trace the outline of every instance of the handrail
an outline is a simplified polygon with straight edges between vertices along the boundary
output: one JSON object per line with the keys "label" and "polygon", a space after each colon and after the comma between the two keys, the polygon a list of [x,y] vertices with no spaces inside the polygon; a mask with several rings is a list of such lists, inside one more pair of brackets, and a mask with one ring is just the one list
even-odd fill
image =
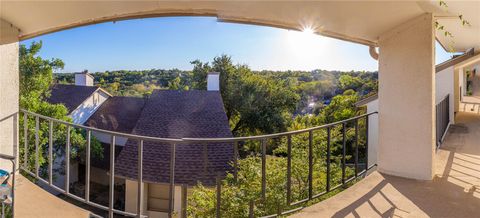
{"label": "handrail", "polygon": [[96,128],[83,125],[79,124],[76,124],[58,119],[49,117],[22,109],[19,111],[29,114],[43,119],[52,121],[73,127],[87,129],[85,130],[90,130],[96,132],[108,134],[122,137],[135,139],[140,140],[145,140],[159,142],[168,142],[172,143],[177,142],[181,142],[182,140],[181,139],[169,138],[152,137],[148,136],[144,136],[133,134],[123,133]]}
{"label": "handrail", "polygon": [[345,123],[365,117],[379,113],[376,111],[372,112],[347,119],[331,123],[313,127],[285,132],[252,136],[239,137],[219,138],[165,138],[146,136],[134,134],[123,133],[106,130],[73,123],[46,116],[32,112],[22,109],[19,111],[32,115],[37,116],[43,119],[57,122],[74,127],[81,128],[97,132],[128,138],[136,139],[141,140],[145,140],[159,142],[172,142],[170,143],[179,142],[190,142],[194,141],[203,142],[233,142],[251,140],[257,140],[269,138],[273,138],[291,135],[296,134],[306,133],[310,131],[321,129],[334,126]]}

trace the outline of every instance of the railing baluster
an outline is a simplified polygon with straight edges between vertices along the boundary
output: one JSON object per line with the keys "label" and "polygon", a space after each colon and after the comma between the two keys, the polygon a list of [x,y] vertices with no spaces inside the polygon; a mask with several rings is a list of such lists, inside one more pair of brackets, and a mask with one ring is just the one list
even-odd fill
{"label": "railing baluster", "polygon": [[221,218],[221,181],[220,176],[217,176],[216,181],[216,216],[217,218]]}
{"label": "railing baluster", "polygon": [[70,145],[71,131],[71,127],[69,126],[67,126],[67,132],[66,145],[66,149],[65,154],[66,152],[65,159],[65,181],[65,193],[67,194],[69,193],[70,169],[70,151],[71,143]]}
{"label": "railing baluster", "polygon": [[173,217],[174,209],[174,203],[175,187],[174,183],[175,169],[175,158],[176,148],[176,144],[171,144],[171,148],[170,167],[170,183],[169,198],[170,196],[169,205],[169,218],[171,218]]}
{"label": "railing baluster", "polygon": [[138,171],[137,176],[137,181],[138,185],[137,190],[137,217],[140,218],[142,215],[142,210],[143,202],[142,204],[143,196],[143,145],[144,141],[142,140],[140,140],[138,147],[138,156],[137,167]]}
{"label": "railing baluster", "polygon": [[87,130],[87,136],[86,142],[87,140],[86,149],[86,170],[85,189],[85,201],[88,202],[89,202],[90,189],[90,177],[91,159],[91,130]]}
{"label": "railing baluster", "polygon": [[369,135],[369,116],[366,116],[365,125],[366,130],[365,147],[365,175],[366,175],[369,168],[368,160],[369,158]]}
{"label": "railing baluster", "polygon": [[261,142],[262,149],[261,150],[262,154],[261,158],[262,176],[262,182],[261,186],[262,190],[262,200],[265,201],[266,199],[266,141],[264,138]]}
{"label": "railing baluster", "polygon": [[207,175],[208,165],[208,151],[207,144],[203,144],[203,175],[205,176]]}
{"label": "railing baluster", "polygon": [[311,199],[312,199],[313,195],[313,132],[311,131],[309,131],[309,143],[308,151],[309,149],[308,158],[309,163],[308,174],[308,198]]}
{"label": "railing baluster", "polygon": [[254,218],[254,200],[250,200],[249,205],[249,218]]}
{"label": "railing baluster", "polygon": [[342,124],[342,184],[345,184],[346,170],[346,124],[344,121]]}
{"label": "railing baluster", "polygon": [[326,168],[327,173],[326,176],[326,191],[329,192],[330,192],[330,166],[331,160],[330,162],[331,151],[330,146],[331,148],[331,131],[330,127],[327,127],[327,151]]}
{"label": "railing baluster", "polygon": [[35,174],[38,179],[39,176],[39,141],[39,116],[35,117]]}
{"label": "railing baluster", "polygon": [[359,148],[358,139],[358,121],[356,118],[355,123],[355,144],[354,142],[355,148],[355,158],[354,163],[355,171],[355,178],[359,177],[358,176],[358,159],[359,151],[358,146]]}
{"label": "railing baluster", "polygon": [[292,151],[291,139],[291,135],[288,135],[287,138],[287,204],[288,206],[291,202],[291,165]]}
{"label": "railing baluster", "polygon": [[187,205],[188,191],[188,186],[187,184],[183,184],[182,187],[182,214],[181,218],[186,218],[187,216],[187,211],[188,203]]}
{"label": "railing baluster", "polygon": [[28,169],[28,116],[26,112],[24,112],[24,167],[27,171]]}
{"label": "railing baluster", "polygon": [[239,154],[238,147],[238,143],[236,140],[234,143],[234,181],[237,182],[238,182],[238,162]]}
{"label": "railing baluster", "polygon": [[53,183],[53,161],[54,163],[53,156],[53,121],[50,120],[49,123],[49,151],[48,149],[49,157],[49,174],[49,184],[52,185]]}
{"label": "railing baluster", "polygon": [[114,164],[115,158],[115,152],[116,136],[114,135],[111,136],[110,153],[110,169],[109,188],[109,217],[112,218],[113,218],[114,214],[113,212],[114,206],[114,180],[115,168]]}

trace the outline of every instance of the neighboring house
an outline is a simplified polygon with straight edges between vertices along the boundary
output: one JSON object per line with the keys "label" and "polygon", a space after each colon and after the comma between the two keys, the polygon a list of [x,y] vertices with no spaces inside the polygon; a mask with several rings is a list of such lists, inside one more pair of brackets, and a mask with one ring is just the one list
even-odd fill
{"label": "neighboring house", "polygon": [[[232,137],[228,121],[219,89],[219,73],[209,73],[207,79],[207,90],[176,91],[172,90],[155,90],[148,98],[112,96],[101,89],[89,86],[83,86],[78,84],[89,84],[89,76],[75,78],[77,85],[55,85],[49,102],[62,103],[70,109],[72,118],[81,124],[100,129],[124,133],[163,138],[223,138]],[[230,163],[233,159],[233,145],[226,143],[210,143],[200,144],[177,144],[175,155],[175,199],[174,209],[177,213],[181,213],[181,201],[184,195],[181,185],[195,186],[198,181],[207,186],[213,186],[217,176],[224,176],[231,168]],[[145,141],[143,157],[144,204],[143,213],[150,217],[167,217],[169,206],[170,158],[171,152],[170,145]],[[138,141],[121,137],[116,137],[115,156],[115,185],[125,186],[124,199],[125,211],[135,213],[137,202],[137,150]],[[111,135],[92,131],[92,135],[103,144],[103,159],[92,157],[90,178],[92,183],[103,185],[108,185]],[[85,107],[80,105],[90,105],[88,99],[97,93],[102,94],[103,91],[107,97],[97,105],[90,107]],[[81,163],[78,170],[78,181],[84,181],[85,171],[85,166]],[[54,90],[58,87],[63,91]]]}
{"label": "neighboring house", "polygon": [[54,84],[51,89],[51,96],[46,100],[49,102],[55,104],[63,104],[69,110],[69,115],[73,120],[74,123],[79,124],[84,124],[87,119],[109,98],[113,96],[101,88],[93,86],[93,76],[86,71],[75,74],[75,85]]}

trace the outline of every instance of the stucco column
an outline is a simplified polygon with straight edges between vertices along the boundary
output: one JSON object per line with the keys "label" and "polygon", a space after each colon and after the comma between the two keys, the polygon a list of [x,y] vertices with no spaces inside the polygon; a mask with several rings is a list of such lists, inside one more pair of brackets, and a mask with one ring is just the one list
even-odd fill
{"label": "stucco column", "polygon": [[[459,73],[461,72],[457,69],[454,69],[454,111],[455,113],[459,111],[460,99],[460,91],[461,85],[459,80],[460,78]],[[453,120],[455,120],[454,118]]]}
{"label": "stucco column", "polygon": [[[18,118],[16,114],[19,109],[19,54],[18,29],[12,25],[5,21],[0,19],[0,154],[17,155],[19,150],[13,147],[17,147],[18,140]],[[11,165],[9,161],[0,160],[0,169],[11,170]]]}
{"label": "stucco column", "polygon": [[433,14],[425,14],[398,26],[380,36],[379,41],[380,52],[379,61],[379,134],[378,167],[380,172],[403,177],[424,180],[430,180],[433,176],[433,172],[435,145],[435,61],[434,43],[435,35]]}

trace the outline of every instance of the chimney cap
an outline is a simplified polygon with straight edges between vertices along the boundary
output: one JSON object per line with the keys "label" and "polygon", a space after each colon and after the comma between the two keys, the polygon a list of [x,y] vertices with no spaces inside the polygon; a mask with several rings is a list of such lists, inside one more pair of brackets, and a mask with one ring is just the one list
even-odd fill
{"label": "chimney cap", "polygon": [[84,74],[90,76],[91,78],[95,78],[94,77],[91,73],[90,74],[88,70],[85,70],[81,72],[77,72],[73,74]]}

